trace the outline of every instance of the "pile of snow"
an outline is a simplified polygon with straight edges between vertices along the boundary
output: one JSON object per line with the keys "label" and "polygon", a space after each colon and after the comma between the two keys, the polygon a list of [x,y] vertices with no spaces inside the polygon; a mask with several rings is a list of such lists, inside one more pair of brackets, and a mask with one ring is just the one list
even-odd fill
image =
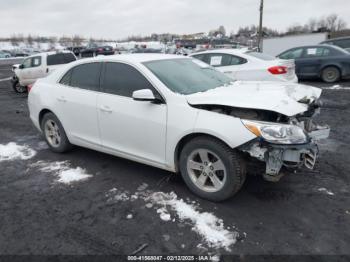
{"label": "pile of snow", "polygon": [[329,195],[332,195],[333,197],[334,193],[329,190],[325,188],[318,188],[319,193],[320,192],[323,192]]}
{"label": "pile of snow", "polygon": [[223,220],[218,218],[214,214],[207,212],[199,212],[197,207],[191,204],[185,203],[182,199],[178,199],[176,194],[173,191],[169,194],[161,192],[155,192],[148,198],[150,202],[161,207],[157,211],[160,215],[160,219],[167,221],[171,220],[170,211],[175,211],[181,221],[189,221],[193,225],[192,230],[199,234],[204,240],[209,247],[219,248],[223,248],[230,252],[230,246],[236,243],[236,240],[238,236],[238,232],[232,232],[224,228]]}
{"label": "pile of snow", "polygon": [[86,173],[86,170],[80,167],[72,168],[71,169],[69,161],[59,161],[53,162],[39,161],[31,165],[31,167],[38,167],[40,171],[48,173],[53,173],[58,176],[57,182],[63,183],[68,185],[75,182],[87,180],[89,178],[93,176],[91,175]]}
{"label": "pile of snow", "polygon": [[7,144],[0,144],[0,162],[3,161],[9,161],[19,159],[23,160],[27,160],[35,156],[36,155],[36,151],[35,151],[26,145],[19,145],[15,142],[11,142]]}

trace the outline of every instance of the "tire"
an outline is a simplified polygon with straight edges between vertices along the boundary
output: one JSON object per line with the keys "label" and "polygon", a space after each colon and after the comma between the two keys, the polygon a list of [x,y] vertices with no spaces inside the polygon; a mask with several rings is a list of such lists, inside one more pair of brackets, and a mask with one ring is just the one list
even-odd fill
{"label": "tire", "polygon": [[224,143],[214,138],[204,136],[195,138],[185,145],[180,154],[180,162],[179,160],[181,174],[186,184],[192,192],[204,199],[217,202],[223,201],[231,197],[239,191],[244,183],[246,175],[245,163],[238,153],[229,147]]}
{"label": "tire", "polygon": [[15,80],[17,81],[13,81],[12,84],[13,90],[17,93],[26,93],[27,91],[27,87],[25,86],[21,86],[19,82],[19,80]]}
{"label": "tire", "polygon": [[329,83],[333,83],[339,81],[341,77],[341,73],[339,69],[337,67],[333,66],[328,66],[322,70],[321,77],[324,82]]}
{"label": "tire", "polygon": [[73,148],[72,147],[67,137],[64,129],[61,123],[57,117],[52,113],[46,113],[43,118],[41,122],[41,128],[44,135],[46,141],[48,145],[53,152],[59,153],[63,153],[68,151]]}

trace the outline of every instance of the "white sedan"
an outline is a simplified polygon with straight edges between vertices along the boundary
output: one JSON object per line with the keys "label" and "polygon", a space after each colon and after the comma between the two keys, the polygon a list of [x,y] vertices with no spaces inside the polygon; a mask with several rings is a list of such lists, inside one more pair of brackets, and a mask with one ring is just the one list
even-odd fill
{"label": "white sedan", "polygon": [[266,54],[249,51],[245,49],[221,49],[217,50],[213,50],[195,53],[190,55],[212,66],[236,80],[248,80],[271,81],[279,81],[298,82],[298,79],[295,73],[295,65],[294,60],[282,60]]}
{"label": "white sedan", "polygon": [[329,129],[312,123],[312,116],[319,111],[317,100],[320,96],[321,90],[313,87],[291,83],[271,82],[234,82],[230,78],[197,59],[183,57],[172,55],[150,54],[136,54],[93,58],[78,61],[64,66],[43,79],[39,79],[30,90],[28,102],[30,111],[30,117],[34,124],[43,134],[50,148],[55,152],[64,152],[70,149],[72,145],[78,145],[174,172],[181,172],[184,181],[193,192],[204,198],[215,201],[224,200],[236,193],[244,184],[246,173],[246,165],[253,157],[267,166],[261,173],[266,180],[278,181],[282,174],[281,170],[286,166],[296,168],[304,165],[308,168],[313,168],[317,155],[316,139],[328,137]]}

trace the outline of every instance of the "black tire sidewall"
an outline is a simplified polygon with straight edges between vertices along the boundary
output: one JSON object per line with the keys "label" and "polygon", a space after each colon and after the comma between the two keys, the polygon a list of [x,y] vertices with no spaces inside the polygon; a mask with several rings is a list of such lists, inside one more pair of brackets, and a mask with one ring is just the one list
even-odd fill
{"label": "black tire sidewall", "polygon": [[[325,68],[322,71],[321,77],[324,82],[329,83],[334,83],[340,80],[341,74],[340,70],[337,67],[333,66],[329,66]],[[338,75],[336,79],[331,81],[327,80],[327,77],[324,76],[328,69],[329,71],[330,69],[335,70],[336,70],[336,71]]]}
{"label": "black tire sidewall", "polygon": [[[47,143],[51,150],[58,153],[62,153],[67,151],[71,149],[72,146],[69,141],[67,137],[64,129],[61,123],[57,117],[52,113],[46,113],[43,117],[42,121],[41,122],[41,126],[42,132]],[[45,124],[48,120],[52,120],[58,125],[60,133],[61,141],[60,146],[58,147],[53,147],[49,142],[46,137],[44,128]]]}
{"label": "black tire sidewall", "polygon": [[21,85],[19,84],[19,80],[15,80],[17,81],[13,81],[12,85],[13,89],[16,93],[26,93],[27,91],[27,90],[25,87],[23,92],[22,92],[17,89],[17,85]]}
{"label": "black tire sidewall", "polygon": [[[239,157],[237,153],[226,145],[220,141],[214,139],[208,138],[198,138],[193,140],[186,144],[181,152],[179,161],[181,174],[186,184],[192,192],[201,197],[208,200],[217,202],[225,200],[229,198],[235,194],[241,187],[244,181],[244,177],[242,173],[245,170]],[[216,154],[223,162],[225,166],[226,170],[226,176],[227,176],[225,184],[222,189],[216,192],[206,192],[197,187],[193,182],[187,172],[187,160],[192,151],[200,148],[209,150]]]}

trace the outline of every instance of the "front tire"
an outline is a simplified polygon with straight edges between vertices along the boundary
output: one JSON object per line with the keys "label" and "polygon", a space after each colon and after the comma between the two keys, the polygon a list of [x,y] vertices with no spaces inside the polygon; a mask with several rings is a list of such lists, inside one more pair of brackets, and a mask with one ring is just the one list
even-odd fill
{"label": "front tire", "polygon": [[181,174],[186,184],[192,192],[205,199],[217,202],[225,200],[229,198],[238,192],[244,183],[246,175],[245,170],[245,165],[239,154],[224,143],[214,138],[208,137],[198,137],[186,144],[180,154],[180,168]]}
{"label": "front tire", "polygon": [[341,77],[341,73],[339,69],[337,67],[333,66],[330,66],[323,69],[321,75],[322,80],[327,83],[333,83],[339,81]]}
{"label": "front tire", "polygon": [[27,87],[25,86],[21,86],[18,79],[12,82],[12,86],[13,90],[17,93],[26,93],[27,91]]}
{"label": "front tire", "polygon": [[72,147],[67,137],[64,129],[61,123],[57,117],[52,113],[46,113],[43,118],[41,122],[41,128],[43,132],[46,141],[48,145],[53,152],[59,153],[63,153],[69,151]]}

